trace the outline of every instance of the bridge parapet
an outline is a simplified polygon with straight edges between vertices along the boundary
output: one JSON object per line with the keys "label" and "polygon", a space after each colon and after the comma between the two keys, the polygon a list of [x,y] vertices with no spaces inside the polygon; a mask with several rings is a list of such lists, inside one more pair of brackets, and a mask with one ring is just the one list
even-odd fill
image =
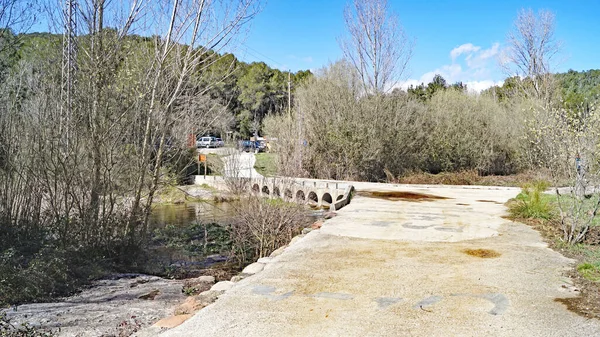
{"label": "bridge parapet", "polygon": [[[250,193],[270,198],[279,198],[288,201],[293,201],[301,203],[307,203],[314,208],[324,208],[332,210],[339,210],[350,202],[353,186],[344,182],[309,179],[277,177],[270,178],[259,178],[255,179],[245,178],[236,178],[244,180],[244,184]],[[206,184],[215,188],[223,190],[228,189],[227,182],[223,177],[211,176],[195,176],[195,184],[199,185]]]}

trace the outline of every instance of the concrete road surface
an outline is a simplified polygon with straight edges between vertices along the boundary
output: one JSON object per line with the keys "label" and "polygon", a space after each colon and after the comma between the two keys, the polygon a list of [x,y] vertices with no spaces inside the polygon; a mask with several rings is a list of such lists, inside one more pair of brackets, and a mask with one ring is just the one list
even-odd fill
{"label": "concrete road surface", "polygon": [[579,296],[564,272],[571,267],[572,261],[549,249],[537,232],[525,225],[502,219],[505,212],[504,202],[518,193],[518,189],[425,188],[385,185],[357,184],[359,194],[319,231],[313,231],[287,249],[266,266],[263,271],[238,283],[215,302],[178,327],[159,335],[164,336],[490,336],[600,336],[600,322],[583,318],[569,311],[555,299]]}
{"label": "concrete road surface", "polygon": [[254,169],[254,165],[256,160],[254,154],[252,153],[241,152],[236,150],[232,150],[226,153],[228,154],[224,156],[223,155],[222,159],[225,165],[224,172],[225,176],[235,177],[242,178],[262,178],[264,177]]}

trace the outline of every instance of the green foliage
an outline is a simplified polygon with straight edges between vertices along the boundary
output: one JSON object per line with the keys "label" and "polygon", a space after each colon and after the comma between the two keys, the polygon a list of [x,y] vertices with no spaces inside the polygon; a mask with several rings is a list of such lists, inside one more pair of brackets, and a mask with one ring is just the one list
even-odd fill
{"label": "green foliage", "polygon": [[577,268],[578,272],[585,278],[591,281],[596,282],[600,282],[600,261],[596,261],[595,263],[583,263],[578,265]]}
{"label": "green foliage", "polygon": [[450,89],[459,91],[464,93],[467,89],[467,86],[461,82],[458,82],[451,85],[448,85],[447,81],[440,75],[436,74],[430,83],[426,85],[422,82],[420,85],[416,86],[411,85],[407,90],[407,92],[411,98],[417,99],[424,102],[431,99],[436,93]]}
{"label": "green foliage", "polygon": [[572,110],[587,104],[591,104],[598,101],[600,97],[600,70],[591,70],[579,72],[570,69],[568,72],[555,75],[558,81],[563,103],[565,108]]}
{"label": "green foliage", "polygon": [[[304,148],[294,150],[302,153],[302,166],[311,177],[327,179],[352,179],[375,181],[391,180],[408,172],[423,171],[433,173],[448,171],[475,170],[480,174],[512,174],[524,167],[522,138],[524,133],[522,118],[516,111],[504,107],[489,97],[479,97],[460,90],[444,89],[435,91],[432,97],[424,101],[414,98],[411,94],[396,91],[389,95],[371,96],[362,95],[356,76],[351,69],[341,61],[325,69],[297,93],[297,108],[303,112],[302,118],[303,134],[282,134],[278,135],[278,144],[288,145],[291,150],[302,136],[307,142]],[[298,166],[299,161],[286,161],[287,155],[281,161],[281,169],[289,172],[285,165]],[[445,82],[440,76],[432,87],[446,88]],[[286,125],[285,120],[279,120],[275,125]],[[278,153],[292,152],[277,148]]]}
{"label": "green foliage", "polygon": [[276,176],[278,172],[278,165],[277,163],[278,157],[276,153],[259,153],[255,155],[256,161],[254,167],[257,171],[257,172],[266,177]]}
{"label": "green foliage", "polygon": [[509,211],[513,217],[531,219],[543,219],[547,220],[552,219],[555,215],[554,208],[552,204],[552,196],[542,193],[549,187],[549,183],[545,181],[536,181],[522,186],[522,192],[514,199],[509,203]]}
{"label": "green foliage", "polygon": [[182,226],[168,225],[162,228],[155,229],[152,239],[152,244],[183,250],[193,256],[206,256],[214,254],[222,254],[229,251],[231,243],[227,227],[216,223],[195,223],[188,226]]}

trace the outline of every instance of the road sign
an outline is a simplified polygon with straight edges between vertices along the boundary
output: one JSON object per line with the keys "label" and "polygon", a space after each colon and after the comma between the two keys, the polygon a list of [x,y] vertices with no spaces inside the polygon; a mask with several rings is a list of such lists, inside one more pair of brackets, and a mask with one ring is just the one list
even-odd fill
{"label": "road sign", "polygon": [[200,154],[199,157],[199,161],[202,162],[206,162],[206,158],[207,159],[205,154]]}

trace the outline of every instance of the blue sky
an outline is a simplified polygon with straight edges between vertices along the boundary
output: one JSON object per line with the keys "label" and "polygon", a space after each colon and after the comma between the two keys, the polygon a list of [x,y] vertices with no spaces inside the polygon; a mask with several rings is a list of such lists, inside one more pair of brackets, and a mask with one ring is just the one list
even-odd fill
{"label": "blue sky", "polygon": [[[404,83],[417,83],[429,81],[435,73],[441,73],[449,82],[464,81],[473,89],[480,90],[507,77],[499,68],[497,58],[504,47],[505,38],[513,23],[520,8],[545,9],[553,11],[556,16],[556,37],[563,42],[563,52],[556,67],[556,71],[600,69],[600,1],[506,1],[466,0],[444,1],[440,0],[424,1],[389,0],[390,6],[397,14],[407,33],[416,40],[414,51]],[[318,69],[341,58],[342,54],[337,41],[344,33],[343,11],[346,0],[269,0],[253,22],[246,39],[234,52],[243,61],[263,61],[271,66],[285,70]]]}

